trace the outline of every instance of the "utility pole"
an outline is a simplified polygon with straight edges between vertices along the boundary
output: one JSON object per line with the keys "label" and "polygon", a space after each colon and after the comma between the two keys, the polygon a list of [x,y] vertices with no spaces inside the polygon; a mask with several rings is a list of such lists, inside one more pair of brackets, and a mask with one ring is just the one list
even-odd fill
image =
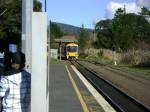
{"label": "utility pole", "polygon": [[94,43],[96,40],[95,30],[95,26],[94,29]]}
{"label": "utility pole", "polygon": [[45,12],[47,12],[47,1],[45,0]]}
{"label": "utility pole", "polygon": [[96,32],[95,28],[96,24],[96,21],[94,21],[93,24],[94,28],[93,35],[93,40],[95,43],[96,39]]}
{"label": "utility pole", "polygon": [[25,53],[26,57],[26,70],[31,73],[31,65],[32,59],[31,61],[32,51],[32,42],[31,44],[32,40],[31,42],[32,38],[32,20],[33,4],[33,0],[22,0],[22,44],[20,45],[22,45],[21,49],[22,47],[22,52]]}

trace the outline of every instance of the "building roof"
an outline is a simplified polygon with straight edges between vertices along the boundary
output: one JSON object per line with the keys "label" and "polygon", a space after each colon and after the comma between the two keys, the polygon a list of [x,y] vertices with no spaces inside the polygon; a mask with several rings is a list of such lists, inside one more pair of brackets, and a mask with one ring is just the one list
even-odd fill
{"label": "building roof", "polygon": [[59,42],[58,43],[60,42],[65,43],[72,43],[70,42],[78,43],[78,37],[74,36],[71,36],[67,35],[69,36],[64,36],[59,39],[55,39],[55,42]]}
{"label": "building roof", "polygon": [[68,36],[63,36],[62,39],[66,39],[71,40],[69,39],[76,40],[79,38],[76,36],[66,35]]}

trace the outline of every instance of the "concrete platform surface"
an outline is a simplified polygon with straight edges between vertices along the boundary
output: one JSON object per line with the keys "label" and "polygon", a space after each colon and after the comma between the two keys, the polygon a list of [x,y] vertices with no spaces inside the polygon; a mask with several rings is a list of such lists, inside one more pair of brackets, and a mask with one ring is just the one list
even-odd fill
{"label": "concrete platform surface", "polygon": [[77,96],[70,80],[68,74],[66,70],[65,65],[51,65],[50,68],[50,112],[83,112],[83,110],[79,100]]}

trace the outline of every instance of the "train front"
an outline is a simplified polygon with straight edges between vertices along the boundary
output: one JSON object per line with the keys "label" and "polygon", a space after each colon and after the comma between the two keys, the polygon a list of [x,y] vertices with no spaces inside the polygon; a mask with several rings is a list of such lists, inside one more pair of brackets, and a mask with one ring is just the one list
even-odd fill
{"label": "train front", "polygon": [[71,60],[78,59],[78,45],[74,43],[69,43],[71,44],[66,45],[66,58]]}

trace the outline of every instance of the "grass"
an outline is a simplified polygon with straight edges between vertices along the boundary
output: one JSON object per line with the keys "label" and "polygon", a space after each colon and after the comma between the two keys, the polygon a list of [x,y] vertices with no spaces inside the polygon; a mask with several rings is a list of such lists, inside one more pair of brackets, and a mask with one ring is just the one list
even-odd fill
{"label": "grass", "polygon": [[90,55],[84,58],[87,59],[85,60],[98,62],[105,64],[108,64],[112,62],[111,60],[105,57],[97,55]]}
{"label": "grass", "polygon": [[132,66],[128,66],[127,68],[129,71],[142,73],[150,75],[150,69],[148,68],[142,67]]}
{"label": "grass", "polygon": [[117,66],[113,65],[112,59],[111,61],[109,58],[103,57],[95,54],[93,55],[86,56],[83,58],[82,56],[82,60],[83,59],[90,61],[99,62],[99,63],[108,64],[115,68],[119,68],[125,70],[129,71],[127,72],[132,72],[140,74],[149,75],[150,77],[150,69],[146,67],[142,67],[134,66],[130,64],[126,65],[128,64],[118,64]]}
{"label": "grass", "polygon": [[61,62],[57,59],[50,59],[50,64],[61,64]]}
{"label": "grass", "polygon": [[112,66],[118,68],[125,70],[129,72],[132,72],[140,74],[149,75],[150,77],[150,69],[146,67],[142,67],[134,66],[130,64],[126,65],[128,64],[120,64],[116,66]]}

